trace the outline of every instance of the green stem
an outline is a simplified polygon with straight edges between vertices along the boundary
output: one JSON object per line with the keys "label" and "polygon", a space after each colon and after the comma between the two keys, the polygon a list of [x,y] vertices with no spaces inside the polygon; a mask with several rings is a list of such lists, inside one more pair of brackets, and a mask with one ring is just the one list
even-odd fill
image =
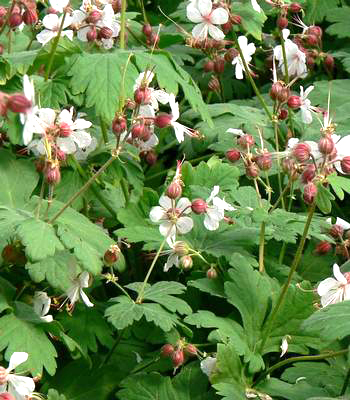
{"label": "green stem", "polygon": [[264,261],[264,255],[265,237],[265,226],[266,226],[265,222],[262,222],[261,224],[259,238],[259,271],[260,273],[264,273],[265,272]]}
{"label": "green stem", "polygon": [[126,0],[122,0],[122,3],[120,25],[121,29],[120,30],[120,49],[125,49],[125,41],[126,23]]}
{"label": "green stem", "polygon": [[53,224],[56,220],[76,199],[88,189],[91,185],[109,166],[118,156],[118,152],[116,151],[106,163],[86,182],[78,192],[74,194],[60,210],[53,216],[49,222],[51,224]]}
{"label": "green stem", "polygon": [[10,29],[8,33],[8,48],[7,50],[9,55],[11,53],[12,49],[12,30]]}
{"label": "green stem", "polygon": [[343,396],[344,395],[349,384],[350,378],[350,368],[349,368],[343,384],[340,394],[340,396]]}
{"label": "green stem", "polygon": [[50,75],[53,63],[55,53],[60,39],[64,24],[67,12],[65,10],[64,12],[57,36],[55,37],[51,50],[49,58],[48,66],[45,75],[45,81],[47,81]]}
{"label": "green stem", "polygon": [[307,236],[315,209],[315,203],[313,203],[310,208],[308,214],[307,220],[304,229],[302,237],[298,247],[288,275],[287,281],[284,285],[277,301],[276,305],[275,305],[267,322],[265,332],[263,336],[262,341],[260,347],[260,351],[262,352],[268,338],[269,338],[273,324],[280,308],[283,303],[289,287],[291,283],[292,278],[299,264],[305,244]]}
{"label": "green stem", "polygon": [[[283,262],[284,257],[286,252],[287,246],[287,244],[288,243],[284,242],[281,249],[279,259],[279,264],[281,265]],[[293,182],[292,182],[290,194],[290,197],[288,207],[288,211],[292,210],[291,209],[292,204],[293,200],[294,189]]]}
{"label": "green stem", "polygon": [[147,22],[148,23],[147,15],[145,9],[143,0],[139,0],[139,5],[141,9],[143,18],[146,25]]}
{"label": "green stem", "polygon": [[[278,169],[277,173],[278,181],[279,192],[282,193],[282,188],[281,169],[281,162],[279,152],[279,147],[278,128],[278,122],[276,121],[275,120],[273,124],[274,126],[275,142],[277,155],[277,159]],[[282,208],[285,209],[285,205],[284,198],[282,195],[281,200],[282,204]]]}
{"label": "green stem", "polygon": [[144,292],[146,286],[149,278],[151,274],[163,248],[166,242],[167,238],[168,235],[167,235],[162,242],[156,254],[155,258],[154,258],[150,267],[144,280],[141,288],[135,303],[140,304],[141,304],[143,300]]}
{"label": "green stem", "polygon": [[270,210],[268,211],[271,212],[276,209],[278,205],[282,200],[284,197],[284,196],[290,187],[292,182],[290,179],[287,185],[280,194],[277,200]]}
{"label": "green stem", "polygon": [[285,45],[285,41],[283,37],[281,30],[280,32],[280,36],[281,44],[283,59],[285,74],[285,83],[288,84],[289,82],[288,64],[287,59]]}
{"label": "green stem", "polygon": [[100,365],[100,368],[107,364],[111,357],[112,357],[113,353],[119,344],[122,338],[123,334],[125,330],[125,327],[120,333],[117,338],[114,344],[106,356],[106,357],[102,362]]}
{"label": "green stem", "polygon": [[292,357],[282,361],[274,365],[265,371],[257,380],[254,385],[256,385],[260,382],[267,376],[277,369],[278,369],[286,365],[297,362],[306,361],[315,361],[324,359],[343,355],[348,353],[348,349],[344,350],[342,350],[335,352],[330,352],[323,354],[318,355],[302,356]]}
{"label": "green stem", "polygon": [[44,196],[45,180],[43,176],[40,191],[40,195],[36,211],[35,213],[36,219],[39,219],[40,213],[42,202]]}
{"label": "green stem", "polygon": [[239,45],[239,44],[236,33],[232,31],[235,39],[238,51],[239,51],[240,57],[242,61],[245,72],[255,93],[259,100],[267,115],[271,121],[273,120],[273,116],[268,107],[265,101],[255,83],[250,73],[250,71],[246,62],[242,51]]}

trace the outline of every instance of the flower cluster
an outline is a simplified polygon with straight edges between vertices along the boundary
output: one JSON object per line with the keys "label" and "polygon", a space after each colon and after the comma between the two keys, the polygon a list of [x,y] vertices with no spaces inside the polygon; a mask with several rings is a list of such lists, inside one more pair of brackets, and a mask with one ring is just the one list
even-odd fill
{"label": "flower cluster", "polygon": [[179,339],[175,345],[169,344],[165,344],[161,349],[161,355],[164,357],[170,357],[174,367],[176,369],[185,363],[188,358],[193,357],[199,356],[200,352],[193,344],[188,343],[183,339]]}
{"label": "flower cluster", "polygon": [[320,283],[317,288],[317,292],[321,298],[321,303],[322,307],[341,302],[346,300],[350,300],[350,272],[341,273],[339,266],[335,263],[333,266],[333,272],[334,278],[331,277],[327,278]]}

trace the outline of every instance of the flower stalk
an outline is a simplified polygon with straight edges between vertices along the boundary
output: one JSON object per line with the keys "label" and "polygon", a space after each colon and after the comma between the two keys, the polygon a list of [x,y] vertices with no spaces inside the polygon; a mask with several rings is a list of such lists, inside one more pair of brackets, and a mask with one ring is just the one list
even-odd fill
{"label": "flower stalk", "polygon": [[125,49],[125,42],[126,24],[126,0],[122,0],[121,18],[120,21],[121,22],[120,27],[121,27],[120,32],[120,49]]}

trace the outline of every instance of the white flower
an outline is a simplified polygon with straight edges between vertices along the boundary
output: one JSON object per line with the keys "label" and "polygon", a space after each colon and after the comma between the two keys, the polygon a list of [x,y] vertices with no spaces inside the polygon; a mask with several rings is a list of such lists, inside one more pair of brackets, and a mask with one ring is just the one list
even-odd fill
{"label": "white flower", "polygon": [[288,340],[291,340],[291,336],[290,335],[286,335],[282,338],[282,342],[280,347],[281,351],[280,358],[284,356],[287,353],[288,349]]}
{"label": "white flower", "polygon": [[200,364],[200,367],[203,373],[207,375],[210,379],[210,377],[216,366],[217,359],[215,358],[217,357],[211,357],[209,356],[202,360]]}
{"label": "white flower", "polygon": [[160,206],[153,207],[150,212],[150,218],[152,222],[160,223],[159,230],[162,236],[166,237],[169,244],[175,241],[176,235],[177,232],[184,234],[188,233],[193,227],[193,221],[187,214],[191,213],[191,202],[186,198],[180,198],[175,206],[175,200],[170,199],[168,196],[162,195],[159,200]]}
{"label": "white flower", "polygon": [[[36,39],[43,45],[47,44],[50,40],[57,36],[59,31],[63,16],[59,17],[55,14],[49,14],[44,17],[42,22],[45,28],[46,28],[36,36]],[[73,40],[73,30],[65,30],[67,31],[62,30],[61,37],[66,36],[71,40]],[[72,22],[72,18],[70,15],[66,15],[65,20],[63,25],[63,29],[69,26]]]}
{"label": "white flower", "polygon": [[251,4],[254,10],[260,13],[261,12],[261,8],[257,2],[256,0],[251,0]]}
{"label": "white flower", "polygon": [[154,73],[151,71],[147,71],[139,74],[139,75],[135,82],[133,89],[134,92],[141,87],[147,87],[150,94],[150,105],[154,110],[158,110],[159,106],[159,101],[162,105],[169,103],[169,94],[161,89],[157,90],[149,86],[152,81],[154,77]]}
{"label": "white flower", "polygon": [[[254,43],[249,43],[248,45],[248,39],[244,36],[239,36],[238,38],[238,42],[240,47],[243,54],[244,59],[249,69],[249,62],[251,61],[252,57],[256,50]],[[242,59],[240,55],[237,55],[232,61],[232,65],[236,66],[235,67],[235,73],[236,79],[243,79],[243,75],[244,67]]]}
{"label": "white flower", "polygon": [[303,123],[307,124],[311,124],[312,122],[312,112],[313,112],[317,111],[315,107],[311,106],[311,101],[307,98],[310,93],[314,88],[314,86],[310,86],[304,91],[303,87],[301,85],[300,87],[300,91],[301,107],[300,105],[301,117]]}
{"label": "white flower", "polygon": [[[341,160],[345,157],[346,157],[350,156],[350,135],[349,135],[342,137],[338,136],[340,135],[333,134],[331,137],[334,143],[335,143],[335,147],[337,152],[337,160]],[[334,163],[335,168],[336,168],[339,172],[344,174],[344,172],[341,167],[341,163],[342,162],[338,161]]]}
{"label": "white flower", "polygon": [[87,147],[83,148],[78,148],[74,155],[77,160],[79,161],[83,161],[87,159],[88,155],[94,151],[97,147],[97,145],[98,143],[96,138],[92,136],[91,141],[91,142]]}
{"label": "white flower", "polygon": [[70,0],[50,0],[50,5],[55,11],[59,13],[63,13],[64,9],[64,8],[68,6]]}
{"label": "white flower", "polygon": [[244,130],[238,129],[230,128],[225,132],[231,133],[235,136],[241,136],[245,134],[243,131]]}
{"label": "white flower", "polygon": [[[295,43],[288,39],[290,32],[287,28],[282,31],[285,47],[288,68],[288,72],[289,76],[304,77],[307,75],[306,56],[298,47]],[[279,45],[274,48],[274,57],[278,60],[281,71],[284,71],[284,62],[282,46]]]}
{"label": "white flower", "polygon": [[176,242],[173,239],[175,238],[171,238],[168,242],[169,246],[170,246],[171,250],[165,252],[164,254],[168,254],[168,257],[163,269],[164,272],[166,272],[173,266],[179,267],[180,259],[179,254],[175,251],[176,247],[175,246]]}
{"label": "white flower", "polygon": [[[334,225],[340,226],[345,231],[350,229],[350,223],[338,217],[337,217],[336,221]],[[332,225],[331,217],[326,220],[326,222]]]}
{"label": "white flower", "polygon": [[35,312],[40,318],[42,320],[45,322],[49,323],[53,321],[53,319],[52,315],[47,315],[50,309],[51,302],[51,298],[48,296],[46,292],[38,291],[36,291],[34,297],[33,303],[33,307]]}
{"label": "white flower", "polygon": [[350,273],[348,272],[342,274],[338,265],[334,263],[333,268],[333,274],[335,279],[331,277],[324,280],[318,285],[317,290],[318,293],[321,298],[321,303],[322,307],[341,302],[350,299],[350,284],[349,286],[350,278]]}
{"label": "white flower", "polygon": [[196,2],[191,2],[187,7],[187,18],[191,21],[198,24],[193,28],[192,33],[193,37],[197,39],[203,39],[207,38],[208,34],[213,38],[217,40],[222,40],[225,36],[223,32],[217,27],[214,25],[221,25],[227,22],[229,17],[228,13],[224,8],[220,7],[212,10],[212,0],[201,0]]}
{"label": "white flower", "polygon": [[8,392],[10,394],[17,400],[25,400],[32,396],[33,391],[34,393],[35,385],[34,381],[32,378],[21,376],[14,374],[9,373],[14,370],[18,366],[28,360],[28,353],[24,352],[14,352],[11,357],[8,368],[4,371],[6,376],[4,384],[0,385],[0,393]]}
{"label": "white flower", "polygon": [[233,211],[236,209],[225,201],[216,196],[219,193],[220,187],[215,185],[208,199],[206,200],[207,206],[204,219],[204,225],[207,229],[211,231],[219,229],[219,222],[224,218],[224,214],[225,210],[229,211]]}
{"label": "white flower", "polygon": [[186,134],[192,137],[198,137],[198,132],[179,123],[177,121],[180,116],[179,108],[179,104],[177,103],[175,99],[175,95],[171,93],[169,96],[169,104],[171,109],[172,117],[170,123],[170,124],[174,129],[176,138],[180,144],[184,139],[184,135]]}
{"label": "white flower", "polygon": [[93,307],[94,305],[95,304],[91,303],[89,299],[85,293],[84,294],[83,288],[85,288],[89,287],[89,282],[90,276],[88,272],[84,271],[74,280],[73,285],[72,287],[68,289],[66,293],[70,301],[72,307],[74,307],[75,303],[81,298],[81,299],[87,307]]}

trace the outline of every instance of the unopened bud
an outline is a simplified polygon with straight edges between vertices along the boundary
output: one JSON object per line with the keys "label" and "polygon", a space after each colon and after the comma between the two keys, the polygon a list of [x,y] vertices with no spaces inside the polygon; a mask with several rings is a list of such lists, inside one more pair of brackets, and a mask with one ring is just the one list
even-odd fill
{"label": "unopened bud", "polygon": [[292,151],[293,156],[300,162],[304,162],[308,160],[309,160],[311,154],[311,150],[310,146],[306,143],[299,143],[295,145]]}
{"label": "unopened bud", "polygon": [[231,149],[226,152],[226,157],[229,161],[233,163],[239,160],[241,156],[241,154],[239,150],[235,149]]}
{"label": "unopened bud", "polygon": [[325,58],[324,60],[324,64],[325,68],[329,71],[332,71],[334,68],[334,64],[335,64],[333,56],[332,56],[328,54]]}
{"label": "unopened bud", "polygon": [[231,48],[225,53],[224,58],[227,62],[232,62],[232,60],[238,56],[239,56],[239,52],[235,48]]}
{"label": "unopened bud", "polygon": [[323,34],[322,28],[318,26],[314,25],[316,26],[311,26],[307,29],[306,33],[309,35],[314,35],[318,37],[319,38],[321,38]]}
{"label": "unopened bud", "polygon": [[94,42],[97,38],[98,34],[97,35],[97,31],[95,27],[93,27],[87,32],[86,37],[89,43],[90,42]]}
{"label": "unopened bud", "polygon": [[146,87],[142,88],[139,88],[135,90],[134,95],[134,99],[136,103],[140,105],[143,104],[149,104],[151,100],[151,94],[150,90]]}
{"label": "unopened bud", "polygon": [[308,182],[304,187],[303,197],[306,204],[312,204],[317,194],[317,189],[316,185],[312,182]]}
{"label": "unopened bud", "polygon": [[270,169],[272,165],[272,159],[270,154],[269,153],[265,153],[259,156],[258,155],[257,162],[256,160],[258,166],[261,170],[266,171]]}
{"label": "unopened bud", "polygon": [[218,74],[222,74],[224,72],[225,64],[225,59],[222,57],[217,57],[214,62],[214,71]]}
{"label": "unopened bud", "polygon": [[31,101],[27,99],[24,95],[20,94],[14,94],[9,97],[7,103],[7,107],[12,111],[16,113],[25,113],[30,109],[32,105]]}
{"label": "unopened bud", "polygon": [[212,72],[214,69],[214,62],[212,60],[208,60],[203,66],[203,70],[206,72]]}
{"label": "unopened bud", "polygon": [[306,184],[307,183],[313,180],[316,174],[316,168],[314,164],[309,164],[302,173],[301,178],[302,183]]}
{"label": "unopened bud", "polygon": [[119,135],[123,133],[127,128],[127,123],[125,118],[120,116],[118,116],[113,120],[112,125],[112,129],[115,134],[115,135]]}
{"label": "unopened bud", "polygon": [[210,279],[216,279],[217,277],[217,272],[215,268],[211,267],[211,268],[207,270],[207,278]]}
{"label": "unopened bud", "polygon": [[159,128],[164,128],[168,126],[169,126],[172,121],[172,116],[169,114],[159,114],[161,115],[157,115],[154,120],[154,124]]}
{"label": "unopened bud", "polygon": [[7,13],[7,11],[5,7],[1,6],[0,7],[0,17],[4,17]]}
{"label": "unopened bud", "polygon": [[344,230],[345,229],[341,226],[337,224],[334,224],[329,231],[329,233],[332,237],[336,239],[343,236]]}
{"label": "unopened bud", "polygon": [[190,356],[196,356],[198,353],[197,349],[193,344],[189,344],[185,347],[184,351]]}
{"label": "unopened bud", "polygon": [[35,10],[27,9],[23,14],[23,22],[27,25],[35,25],[38,21],[38,15],[36,11]]}
{"label": "unopened bud", "polygon": [[318,147],[321,153],[325,155],[331,154],[333,151],[335,147],[335,145],[332,139],[329,135],[326,135],[321,138],[318,143]]}
{"label": "unopened bud", "polygon": [[254,163],[252,163],[247,166],[246,167],[246,176],[250,178],[257,178],[259,175],[260,171],[258,165]]}
{"label": "unopened bud", "polygon": [[67,157],[65,152],[62,150],[58,148],[55,151],[55,155],[58,160],[61,161],[65,161]]}
{"label": "unopened bud", "polygon": [[350,156],[345,156],[341,161],[341,168],[344,174],[350,174]]}
{"label": "unopened bud", "polygon": [[170,344],[165,344],[161,349],[161,355],[164,357],[169,357],[173,354],[174,350],[174,347]]}
{"label": "unopened bud", "polygon": [[293,95],[288,98],[288,106],[293,109],[297,109],[301,107],[302,102],[300,97],[295,95]]}
{"label": "unopened bud", "polygon": [[150,151],[148,151],[145,156],[145,159],[148,164],[152,166],[157,162],[157,154],[152,150]]}
{"label": "unopened bud", "polygon": [[180,260],[181,265],[184,270],[188,270],[192,268],[193,264],[193,261],[191,256],[187,255],[183,256],[182,256]]}
{"label": "unopened bud", "polygon": [[160,40],[160,36],[157,34],[153,32],[152,33],[149,38],[148,41],[149,39],[149,44],[153,46],[157,46]]}
{"label": "unopened bud", "polygon": [[115,244],[116,245],[111,245],[107,251],[105,252],[104,257],[105,264],[108,266],[111,266],[115,264],[118,260],[120,256],[120,250],[119,246]]}
{"label": "unopened bud", "polygon": [[182,241],[178,241],[174,243],[174,251],[178,256],[182,257],[187,255],[189,251],[189,247],[186,242]]}
{"label": "unopened bud", "polygon": [[293,13],[299,13],[302,9],[301,5],[298,3],[291,3],[289,7],[289,10]]}
{"label": "unopened bud", "polygon": [[171,356],[172,362],[174,367],[176,368],[180,366],[184,363],[184,354],[182,350],[177,350],[173,352]]}
{"label": "unopened bud", "polygon": [[152,28],[150,24],[147,23],[143,25],[142,30],[143,34],[147,37],[150,37],[152,33]]}
{"label": "unopened bud", "polygon": [[253,136],[249,134],[245,134],[241,136],[240,136],[237,141],[240,146],[245,149],[254,145],[255,143],[255,141]]}
{"label": "unopened bud", "polygon": [[1,393],[0,396],[0,400],[16,400],[14,396],[7,392],[3,393]]}
{"label": "unopened bud", "polygon": [[[116,14],[121,12],[122,10],[122,0],[112,0],[112,5],[113,9]],[[127,2],[125,2],[126,4],[127,6]]]}
{"label": "unopened bud", "polygon": [[280,111],[279,116],[278,114],[278,119],[281,120],[285,120],[288,116],[288,110],[283,108]]}
{"label": "unopened bud", "polygon": [[318,45],[319,43],[319,37],[315,35],[311,34],[308,34],[306,37],[306,41],[308,45],[313,47]]}
{"label": "unopened bud", "polygon": [[285,17],[280,16],[277,20],[277,24],[278,28],[282,30],[286,28],[287,27],[289,22],[287,18]]}
{"label": "unopened bud", "polygon": [[9,18],[8,23],[11,28],[15,28],[22,24],[23,20],[22,21],[22,17],[20,13],[12,13]]}
{"label": "unopened bud", "polygon": [[53,185],[55,185],[59,183],[61,179],[61,176],[59,164],[50,162],[46,164],[44,171],[44,175],[47,183]]}
{"label": "unopened bud", "polygon": [[105,26],[99,30],[98,37],[101,39],[108,39],[112,38],[113,34],[113,30]]}
{"label": "unopened bud", "polygon": [[177,181],[173,181],[169,186],[167,189],[166,194],[169,198],[174,199],[175,199],[179,198],[182,194],[182,187],[181,183]]}
{"label": "unopened bud", "polygon": [[202,214],[206,212],[208,207],[207,203],[202,199],[198,198],[200,199],[196,199],[192,202],[191,207],[192,211],[197,214]]}
{"label": "unopened bud", "polygon": [[220,83],[217,77],[213,75],[208,83],[208,89],[215,92],[219,92],[220,90]]}
{"label": "unopened bud", "polygon": [[221,27],[223,31],[225,34],[226,36],[232,29],[233,24],[232,23],[229,19],[226,23],[221,25]]}
{"label": "unopened bud", "polygon": [[95,24],[101,19],[102,15],[98,10],[95,10],[91,11],[86,20],[90,23]]}
{"label": "unopened bud", "polygon": [[320,255],[322,255],[327,254],[330,250],[331,252],[332,247],[331,243],[330,243],[326,241],[321,241],[323,242],[320,242],[316,245],[315,252]]}
{"label": "unopened bud", "polygon": [[133,139],[141,138],[143,136],[145,128],[145,125],[143,121],[142,121],[133,125],[131,129],[131,132]]}

